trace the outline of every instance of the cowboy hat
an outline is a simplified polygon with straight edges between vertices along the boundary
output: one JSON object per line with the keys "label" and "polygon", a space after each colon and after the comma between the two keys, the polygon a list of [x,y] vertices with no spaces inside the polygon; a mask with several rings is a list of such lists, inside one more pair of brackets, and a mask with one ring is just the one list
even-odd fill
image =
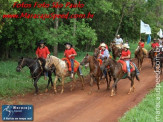
{"label": "cowboy hat", "polygon": [[128,44],[125,44],[121,47],[126,48],[130,48]]}
{"label": "cowboy hat", "polygon": [[72,44],[68,42],[63,45],[67,46],[65,45],[70,45],[72,48]]}
{"label": "cowboy hat", "polygon": [[42,41],[39,41],[39,44],[45,44],[44,40],[40,40]]}
{"label": "cowboy hat", "polygon": [[107,44],[103,43],[99,45],[102,47],[106,47],[106,45]]}

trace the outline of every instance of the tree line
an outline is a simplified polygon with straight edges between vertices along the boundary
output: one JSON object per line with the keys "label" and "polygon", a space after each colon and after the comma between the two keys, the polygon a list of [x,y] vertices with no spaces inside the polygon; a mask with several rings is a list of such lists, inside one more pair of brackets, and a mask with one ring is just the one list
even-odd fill
{"label": "tree line", "polygon": [[[35,4],[35,2],[51,4],[53,2],[65,4],[69,2],[75,5],[79,3],[79,0],[57,0],[51,1],[37,0],[6,0],[0,0],[0,18],[0,47],[1,49],[0,58],[9,58],[15,52],[22,52],[27,53],[35,50],[37,46],[37,42],[40,40],[45,40],[48,46],[52,51],[54,55],[57,55],[58,51],[64,51],[64,42],[70,42],[74,45],[77,50],[82,51],[90,51],[100,43],[104,41],[108,44],[114,39],[115,35],[120,34],[123,39],[132,42],[137,41],[140,37],[140,20],[142,20],[146,23],[150,24],[152,31],[152,38],[157,37],[157,33],[159,29],[163,27],[163,0],[98,0],[80,0],[80,3],[84,4],[84,8],[69,8],[71,7],[63,8],[49,8],[35,8],[31,7],[30,9],[20,7],[13,7],[14,2],[30,4]],[[27,19],[23,18],[19,19],[11,19],[3,18],[3,14],[17,14],[26,13],[39,14],[43,13],[48,14],[52,13],[59,14],[63,14],[68,12],[71,14],[87,14],[90,12],[94,14],[93,18],[85,19],[81,18],[65,19],[55,18],[55,20],[51,19],[44,19],[46,20],[38,19]],[[146,38],[146,36],[144,35],[141,37]]]}

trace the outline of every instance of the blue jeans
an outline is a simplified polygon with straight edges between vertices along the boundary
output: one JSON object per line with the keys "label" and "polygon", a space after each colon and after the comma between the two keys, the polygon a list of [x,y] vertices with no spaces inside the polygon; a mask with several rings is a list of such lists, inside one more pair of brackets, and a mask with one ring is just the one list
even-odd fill
{"label": "blue jeans", "polygon": [[71,73],[74,73],[74,59],[70,59],[71,65]]}
{"label": "blue jeans", "polygon": [[[74,59],[70,59],[71,65],[71,73],[74,73]],[[82,72],[80,66],[79,67],[79,72],[81,76],[82,74]]]}
{"label": "blue jeans", "polygon": [[127,66],[127,71],[130,72],[130,60],[127,60],[125,61]]}

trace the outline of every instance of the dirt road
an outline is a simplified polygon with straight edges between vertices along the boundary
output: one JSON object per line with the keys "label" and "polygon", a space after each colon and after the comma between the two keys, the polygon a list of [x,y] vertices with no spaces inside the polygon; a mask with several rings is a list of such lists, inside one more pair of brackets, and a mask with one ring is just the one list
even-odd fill
{"label": "dirt road", "polygon": [[[66,84],[65,88],[65,92],[61,95],[61,94],[54,95],[52,90],[47,93],[44,93],[41,95],[34,96],[33,94],[28,94],[23,97],[24,96],[18,97],[14,97],[10,104],[30,104],[34,105],[34,122],[115,122],[127,111],[133,107],[140,102],[151,89],[154,88],[155,84],[155,74],[148,59],[145,59],[142,70],[139,77],[140,77],[140,82],[136,81],[136,78],[135,81],[135,88],[136,88],[135,92],[129,95],[127,94],[129,90],[130,86],[130,82],[128,79],[122,80],[118,83],[118,91],[116,96],[112,97],[110,97],[110,91],[106,90],[106,85],[105,83],[101,83],[100,87],[101,87],[100,91],[98,93],[96,83],[92,88],[93,91],[91,95],[90,92],[91,87],[87,84],[85,90],[80,90],[82,84],[78,83],[77,82],[77,87],[71,93],[69,85],[71,84]],[[86,82],[90,81],[89,80],[89,77],[85,78]]]}

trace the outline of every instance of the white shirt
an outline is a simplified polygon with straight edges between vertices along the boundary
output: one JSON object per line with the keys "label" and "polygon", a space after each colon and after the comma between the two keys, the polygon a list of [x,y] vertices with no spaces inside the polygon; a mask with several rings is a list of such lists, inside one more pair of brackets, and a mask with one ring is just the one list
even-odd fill
{"label": "white shirt", "polygon": [[117,39],[119,38],[115,38],[116,45],[122,44],[123,42],[122,38]]}

